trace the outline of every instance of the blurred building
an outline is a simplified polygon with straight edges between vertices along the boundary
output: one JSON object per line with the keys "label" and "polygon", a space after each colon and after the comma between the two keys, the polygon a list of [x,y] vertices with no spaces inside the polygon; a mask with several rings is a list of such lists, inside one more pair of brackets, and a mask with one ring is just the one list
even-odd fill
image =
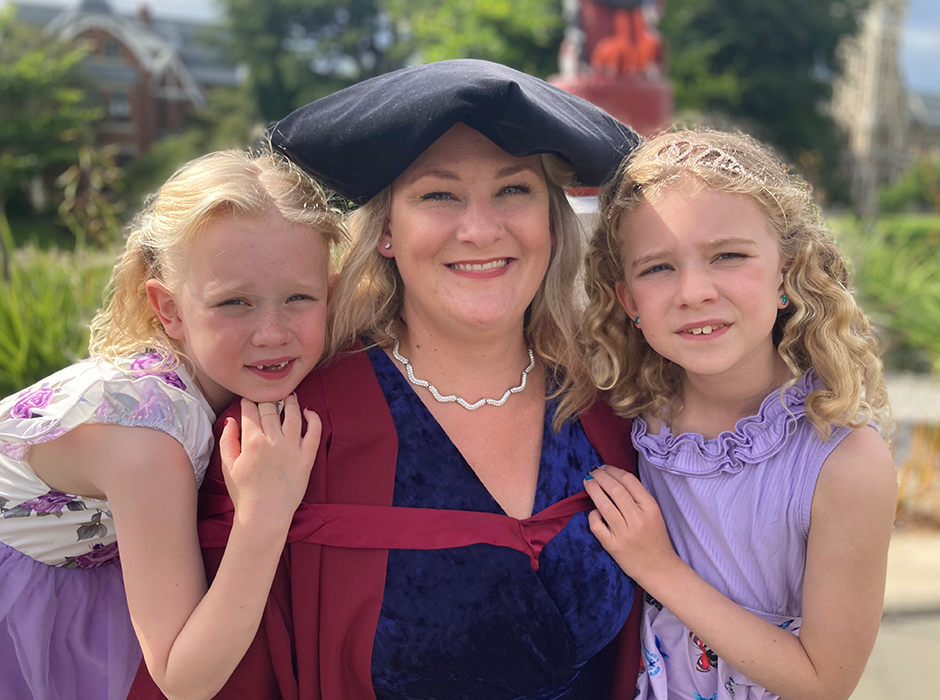
{"label": "blurred building", "polygon": [[900,67],[900,50],[907,0],[873,0],[860,21],[858,34],[844,40],[837,49],[843,72],[833,83],[832,116],[847,134],[849,150],[846,163],[850,176],[853,199],[862,212],[872,213],[876,210],[878,190],[897,179],[917,156],[940,155],[940,95],[925,95],[908,92]]}
{"label": "blurred building", "polygon": [[206,104],[208,90],[217,86],[235,86],[241,81],[238,67],[226,58],[221,48],[220,29],[211,25],[190,20],[172,20],[154,17],[146,4],[142,4],[134,15],[117,14],[105,0],[81,0],[74,9],[14,2],[18,21],[42,26],[48,32],[64,39],[83,39],[91,41],[92,52],[82,64],[91,86],[90,97],[104,109],[104,117],[97,127],[99,144],[118,144],[121,155],[132,157],[144,152],[158,139],[183,130],[186,116]]}

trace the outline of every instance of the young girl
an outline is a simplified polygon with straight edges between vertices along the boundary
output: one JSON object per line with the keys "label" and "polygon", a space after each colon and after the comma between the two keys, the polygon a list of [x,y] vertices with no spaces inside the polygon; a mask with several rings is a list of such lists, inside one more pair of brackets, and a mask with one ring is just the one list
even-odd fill
{"label": "young girl", "polygon": [[592,531],[616,560],[647,592],[643,629],[644,665],[637,684],[639,698],[738,700],[775,697],[831,700],[850,697],[875,642],[882,610],[887,552],[895,508],[896,477],[890,453],[871,423],[886,420],[887,398],[874,336],[846,287],[846,271],[838,250],[820,223],[808,187],[789,175],[769,152],[747,137],[709,131],[685,131],[653,137],[624,162],[601,204],[602,222],[594,234],[588,260],[590,358],[595,379],[618,411],[634,420],[632,437],[639,454],[640,481],[615,468],[593,470],[585,485],[597,508],[590,516]]}
{"label": "young girl", "polygon": [[[0,402],[0,698],[124,699],[142,655],[161,688],[171,697],[209,697],[223,684],[254,636],[293,513],[302,498],[318,444],[321,426],[314,412],[304,411],[309,427],[305,434],[294,388],[318,361],[323,346],[330,248],[342,236],[342,226],[318,185],[286,161],[272,155],[231,151],[211,154],[185,165],[165,184],[134,223],[124,254],[113,272],[111,301],[92,323],[91,359],[75,364]],[[208,592],[196,530],[196,495],[213,446],[212,422],[235,396],[242,396],[243,429],[230,419],[219,438],[226,478],[236,507],[236,519],[221,568]]]}

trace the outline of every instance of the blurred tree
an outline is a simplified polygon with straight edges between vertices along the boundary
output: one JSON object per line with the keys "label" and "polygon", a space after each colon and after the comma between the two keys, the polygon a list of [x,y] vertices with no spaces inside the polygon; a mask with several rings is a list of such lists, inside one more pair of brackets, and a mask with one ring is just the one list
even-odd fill
{"label": "blurred tree", "polygon": [[386,7],[400,29],[398,34],[408,37],[419,60],[428,62],[456,58],[479,58],[494,61],[543,78],[558,71],[557,57],[565,26],[560,0],[479,0],[473,3],[462,0],[387,0]]}
{"label": "blurred tree", "polygon": [[78,76],[77,65],[86,53],[85,47],[55,40],[45,35],[37,28],[15,22],[14,8],[0,6],[0,247],[2,251],[3,279],[9,279],[8,257],[13,247],[13,238],[6,212],[7,201],[30,179],[55,168],[64,168],[77,161],[78,148],[92,139],[92,122],[100,117],[100,111],[87,107]]}
{"label": "blurred tree", "polygon": [[[660,28],[667,40],[671,54],[669,75],[674,87],[677,110],[724,113],[734,119],[744,120],[753,134],[777,146],[793,162],[800,165],[808,177],[818,179],[834,171],[842,149],[835,126],[826,111],[833,74],[838,71],[836,48],[843,35],[855,33],[859,16],[870,0],[668,0]],[[831,179],[825,183],[832,192],[839,192],[839,183]]]}
{"label": "blurred tree", "polygon": [[560,0],[408,0],[270,0],[262,4],[253,0],[219,0],[231,38],[230,52],[249,68],[249,83],[261,116],[268,124],[312,100],[369,77],[385,73],[411,63],[463,57],[487,58],[542,77],[557,70],[557,53],[564,28]]}

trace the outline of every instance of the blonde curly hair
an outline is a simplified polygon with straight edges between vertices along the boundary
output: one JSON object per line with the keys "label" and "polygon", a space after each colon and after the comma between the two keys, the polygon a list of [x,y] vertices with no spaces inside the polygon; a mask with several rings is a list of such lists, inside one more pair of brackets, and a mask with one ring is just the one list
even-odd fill
{"label": "blonde curly hair", "polygon": [[[555,422],[556,427],[586,405],[571,400],[581,400],[587,394],[569,391],[573,386],[590,385],[590,376],[577,340],[578,324],[573,288],[580,267],[582,251],[580,225],[563,188],[574,183],[574,170],[558,156],[543,154],[541,159],[548,183],[550,224],[555,239],[547,272],[526,314],[525,336],[547,368],[550,384],[557,388],[551,396],[561,396]],[[382,346],[391,344],[385,331],[388,322],[399,320],[404,298],[404,285],[394,260],[380,255],[376,248],[391,208],[391,185],[351,214],[347,220],[352,242],[341,259],[339,276],[331,297],[328,311],[329,343],[324,357],[337,356],[363,335],[369,336]]]}
{"label": "blonde curly hair", "polygon": [[347,237],[340,212],[330,205],[328,194],[318,183],[285,158],[266,150],[259,153],[237,150],[227,150],[208,154],[186,163],[150,198],[130,226],[125,249],[113,271],[106,295],[106,306],[92,320],[89,355],[115,361],[145,350],[156,352],[161,358],[154,370],[172,369],[182,361],[188,363],[177,341],[168,337],[147,296],[146,281],[158,279],[171,290],[176,288],[185,269],[185,260],[194,243],[210,223],[221,216],[265,217],[275,211],[290,223],[304,226],[331,246],[338,244]]}
{"label": "blonde curly hair", "polygon": [[790,304],[778,312],[772,339],[791,376],[783,388],[791,385],[810,368],[814,368],[823,386],[807,397],[806,413],[820,434],[827,438],[833,425],[859,427],[872,420],[885,427],[890,416],[877,340],[847,287],[848,276],[842,255],[822,222],[809,185],[790,173],[768,149],[746,135],[699,129],[665,133],[647,140],[621,164],[613,181],[600,195],[600,216],[588,246],[585,275],[588,302],[583,323],[586,356],[596,389],[605,393],[616,412],[629,418],[648,412],[661,417],[680,408],[680,367],[657,353],[622,310],[614,286],[624,279],[621,236],[629,235],[630,213],[681,180],[717,192],[740,194],[750,198],[765,216],[784,263],[784,290]]}

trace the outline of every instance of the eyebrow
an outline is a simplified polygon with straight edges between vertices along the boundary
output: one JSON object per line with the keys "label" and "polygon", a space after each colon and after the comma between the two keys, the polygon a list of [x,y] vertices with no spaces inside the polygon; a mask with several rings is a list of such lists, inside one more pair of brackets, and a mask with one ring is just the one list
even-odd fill
{"label": "eyebrow", "polygon": [[[425,177],[434,177],[445,180],[457,181],[461,178],[453,171],[445,169],[430,169],[425,171],[421,171],[414,177],[408,179],[409,184]],[[540,174],[534,166],[524,163],[516,163],[499,169],[496,173],[496,179],[501,179],[510,177],[524,171],[528,171],[536,175]]]}
{"label": "eyebrow", "polygon": [[[706,250],[723,247],[728,245],[752,247],[756,246],[756,242],[752,238],[732,237],[724,237],[726,238],[712,239],[708,240],[698,247],[702,250]],[[635,269],[664,256],[669,252],[668,249],[661,249],[640,257],[632,261],[631,268]]]}

